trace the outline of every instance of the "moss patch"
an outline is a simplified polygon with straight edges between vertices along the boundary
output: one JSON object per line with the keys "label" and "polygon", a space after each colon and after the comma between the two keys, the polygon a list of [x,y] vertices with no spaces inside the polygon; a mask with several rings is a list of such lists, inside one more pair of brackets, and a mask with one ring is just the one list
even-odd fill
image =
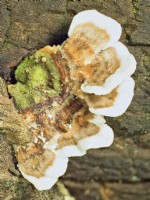
{"label": "moss patch", "polygon": [[52,97],[57,96],[58,96],[61,90],[60,81],[60,76],[57,68],[50,54],[48,53],[42,52],[39,50],[33,55],[25,59],[17,68],[15,72],[15,77],[17,81],[17,83],[13,85],[8,85],[8,90],[10,94],[13,98],[16,106],[18,109],[23,110],[37,104],[47,100]]}

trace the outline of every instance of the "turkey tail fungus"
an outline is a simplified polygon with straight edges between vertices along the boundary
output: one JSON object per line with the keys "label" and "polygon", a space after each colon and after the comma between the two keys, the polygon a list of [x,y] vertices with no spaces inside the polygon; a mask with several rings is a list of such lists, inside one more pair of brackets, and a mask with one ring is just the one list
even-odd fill
{"label": "turkey tail fungus", "polygon": [[[73,19],[68,32],[68,38],[62,45],[53,47],[47,46],[39,50],[33,55],[25,59],[20,63],[15,72],[16,84],[8,85],[8,90],[11,100],[5,95],[4,87],[0,87],[0,102],[2,110],[0,114],[1,120],[1,128],[6,135],[8,139],[14,146],[19,169],[24,177],[34,185],[39,190],[46,190],[51,188],[56,182],[66,171],[69,157],[85,155],[88,149],[95,148],[107,147],[112,144],[114,136],[113,131],[107,124],[103,116],[115,117],[124,113],[131,102],[134,92],[134,81],[130,76],[134,73],[136,66],[136,62],[134,57],[122,43],[118,41],[121,34],[121,27],[119,23],[112,19],[94,10],[88,10],[77,14]],[[14,127],[9,126],[10,119],[14,125]]]}

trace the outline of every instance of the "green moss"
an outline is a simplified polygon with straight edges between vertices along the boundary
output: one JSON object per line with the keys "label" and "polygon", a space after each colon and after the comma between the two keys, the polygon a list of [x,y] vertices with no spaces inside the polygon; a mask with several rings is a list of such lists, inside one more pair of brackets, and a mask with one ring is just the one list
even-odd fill
{"label": "green moss", "polygon": [[134,14],[137,14],[138,9],[139,11],[139,5],[140,7],[139,2],[138,0],[131,0],[132,6],[133,7],[132,10]]}
{"label": "green moss", "polygon": [[18,82],[14,85],[10,85],[8,86],[8,90],[10,94],[13,98],[17,108],[23,110],[48,99],[54,96],[58,96],[61,90],[60,79],[59,71],[58,71],[52,58],[48,53],[43,53],[45,52],[38,51],[33,55],[25,59],[17,68],[15,72],[15,77],[17,81]]}

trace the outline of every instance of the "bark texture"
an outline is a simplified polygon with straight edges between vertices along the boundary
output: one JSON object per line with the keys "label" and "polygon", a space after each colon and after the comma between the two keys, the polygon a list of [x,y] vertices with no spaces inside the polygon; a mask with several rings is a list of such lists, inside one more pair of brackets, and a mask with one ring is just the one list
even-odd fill
{"label": "bark texture", "polygon": [[30,142],[30,134],[28,129],[26,126],[23,122],[16,110],[16,109],[13,104],[13,102],[9,98],[7,94],[7,89],[4,81],[0,76],[0,133],[2,133],[6,134],[6,140],[12,144],[24,144],[28,142]]}
{"label": "bark texture", "polygon": [[[13,0],[9,1],[5,0],[0,2],[1,35],[0,66],[0,75],[8,82],[13,79],[13,72],[17,66],[24,57],[47,44],[59,44],[67,38],[67,31],[74,15],[80,11],[88,9],[95,9],[115,19],[122,25],[123,30],[121,41],[129,48],[131,53],[135,56],[138,63],[136,72],[133,76],[136,82],[135,95],[131,105],[125,114],[116,118],[106,118],[107,122],[113,129],[115,133],[115,140],[112,147],[106,149],[90,150],[85,157],[77,158],[71,158],[68,169],[65,175],[61,178],[64,184],[76,200],[132,200],[136,199],[145,200],[149,200],[150,196],[150,156],[149,152],[150,148],[150,108],[149,104],[150,100],[149,94],[150,82],[149,76],[150,70],[150,41],[149,37],[150,33],[150,23],[149,19],[150,15],[150,0],[41,0]],[[3,134],[0,134],[0,199],[11,199],[15,200],[20,199],[26,200],[33,199],[56,199],[66,199],[66,196],[55,185],[51,190],[40,192],[34,189],[26,180],[22,178],[17,168],[12,147],[7,142]]]}

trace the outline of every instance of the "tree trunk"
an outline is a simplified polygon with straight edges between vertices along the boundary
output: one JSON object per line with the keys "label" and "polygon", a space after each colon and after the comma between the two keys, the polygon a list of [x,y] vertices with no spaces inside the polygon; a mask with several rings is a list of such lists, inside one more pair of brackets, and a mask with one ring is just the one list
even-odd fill
{"label": "tree trunk", "polygon": [[[115,133],[115,140],[112,147],[106,149],[90,150],[84,157],[78,158],[71,158],[67,172],[61,179],[63,184],[70,192],[73,197],[77,200],[132,200],[136,199],[145,200],[149,200],[150,196],[150,156],[149,151],[150,147],[149,106],[149,85],[150,47],[150,41],[149,37],[150,33],[149,19],[150,7],[150,0],[105,0],[46,0],[18,1],[14,0],[10,1],[0,1],[1,14],[0,18],[1,20],[1,40],[2,46],[0,52],[1,56],[0,65],[0,74],[7,83],[14,81],[13,73],[16,67],[25,56],[46,45],[59,44],[67,38],[67,32],[71,21],[74,15],[80,11],[88,9],[96,9],[100,12],[115,19],[122,25],[123,31],[120,41],[129,47],[131,53],[135,56],[138,63],[136,72],[133,77],[136,82],[135,95],[131,105],[125,114],[116,118],[106,118],[107,122],[113,129]],[[57,200],[71,198],[65,194],[59,184],[50,189],[52,190],[40,192],[33,188],[29,182],[22,178],[17,168],[13,150],[10,144],[20,141],[27,142],[29,134],[24,124],[20,120],[11,100],[7,97],[7,91],[4,82],[0,78],[0,132],[6,134],[0,134],[0,199],[21,199],[25,200],[36,199],[44,199]]]}

